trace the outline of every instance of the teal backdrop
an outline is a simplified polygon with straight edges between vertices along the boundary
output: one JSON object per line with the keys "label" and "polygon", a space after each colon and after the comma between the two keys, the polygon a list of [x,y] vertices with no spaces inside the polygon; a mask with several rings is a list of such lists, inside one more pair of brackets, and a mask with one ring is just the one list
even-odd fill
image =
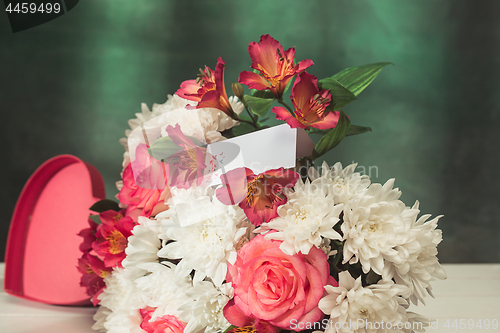
{"label": "teal backdrop", "polygon": [[392,62],[360,96],[358,100],[344,108],[353,123],[371,127],[374,132],[347,138],[325,158],[328,162],[359,163],[358,171],[365,171],[377,183],[396,177],[396,184],[403,192],[402,199],[409,206],[419,199],[422,213],[445,216],[439,222],[445,238],[439,247],[441,262],[500,262],[499,182],[500,104],[500,1],[494,0],[356,0],[188,1],[84,0],[68,13],[57,19],[25,31],[12,34],[5,12],[0,13],[0,104],[3,127],[2,132],[0,211],[1,220],[0,259],[2,258],[12,211],[25,181],[42,162],[55,155],[67,153],[75,155],[97,167],[105,179],[108,198],[118,193],[114,184],[120,177],[123,148],[118,142],[128,127],[127,120],[140,110],[140,103],[162,103],[175,92],[181,82],[195,77],[200,67],[207,65],[213,68],[220,55],[226,63],[226,86],[237,79],[238,73],[249,68],[251,61],[247,51],[248,42],[259,40],[261,34],[270,34],[286,48],[296,46],[296,60],[312,59],[316,64],[307,71],[321,78],[332,75],[345,68],[375,62]]}

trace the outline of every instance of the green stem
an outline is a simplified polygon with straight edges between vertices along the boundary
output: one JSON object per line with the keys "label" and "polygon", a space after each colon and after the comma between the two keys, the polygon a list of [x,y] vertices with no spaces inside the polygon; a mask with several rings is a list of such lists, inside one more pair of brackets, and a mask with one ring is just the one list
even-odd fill
{"label": "green stem", "polygon": [[232,118],[232,119],[240,122],[247,123],[251,125],[256,129],[258,129],[260,128],[256,122],[255,122],[252,117],[252,121],[250,121],[245,119],[239,118],[235,113],[233,117]]}
{"label": "green stem", "polygon": [[246,106],[245,105],[245,110],[246,110],[250,118],[252,119],[254,126],[254,128],[256,124],[257,126],[257,116],[256,114],[254,118],[254,116]]}
{"label": "green stem", "polygon": [[279,100],[278,101],[278,102],[287,108],[289,112],[293,114],[294,116],[295,114],[293,110],[286,102],[281,99]]}

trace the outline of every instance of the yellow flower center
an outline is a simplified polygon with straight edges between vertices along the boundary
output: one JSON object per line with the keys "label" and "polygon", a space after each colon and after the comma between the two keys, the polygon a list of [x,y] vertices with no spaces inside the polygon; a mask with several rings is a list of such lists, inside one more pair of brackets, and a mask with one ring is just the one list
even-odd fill
{"label": "yellow flower center", "polygon": [[112,254],[117,254],[123,252],[127,245],[127,240],[123,235],[122,233],[117,230],[114,230],[107,238],[108,243],[109,241],[109,252]]}

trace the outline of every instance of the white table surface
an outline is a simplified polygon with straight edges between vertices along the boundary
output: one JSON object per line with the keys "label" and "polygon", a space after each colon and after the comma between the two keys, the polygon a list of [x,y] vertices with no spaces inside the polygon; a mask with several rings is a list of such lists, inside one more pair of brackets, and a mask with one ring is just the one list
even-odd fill
{"label": "white table surface", "polygon": [[[415,312],[437,320],[434,325],[438,328],[427,329],[427,332],[435,333],[440,332],[500,332],[500,328],[496,329],[474,328],[457,329],[452,327],[454,320],[465,319],[465,324],[472,318],[476,324],[480,321],[496,319],[500,322],[500,264],[443,264],[449,278],[443,281],[437,280],[432,284],[435,298],[428,297],[426,302],[427,306],[410,307]],[[94,332],[91,328],[93,321],[92,317],[96,308],[52,306],[28,301],[11,296],[5,293],[2,288],[0,295],[0,333],[87,333]],[[3,287],[4,264],[0,263],[1,283]],[[449,328],[445,328],[447,320]],[[459,321],[456,322],[459,328]]]}

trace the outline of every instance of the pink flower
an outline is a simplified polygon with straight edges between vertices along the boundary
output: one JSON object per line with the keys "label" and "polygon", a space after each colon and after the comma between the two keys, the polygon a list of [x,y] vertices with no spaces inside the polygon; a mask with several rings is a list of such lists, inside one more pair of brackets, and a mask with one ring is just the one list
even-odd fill
{"label": "pink flower", "polygon": [[[136,222],[139,215],[148,217],[153,216],[170,208],[164,202],[170,197],[170,190],[166,183],[164,164],[156,160],[150,156],[147,150],[149,148],[144,144],[137,146],[135,160],[124,168],[122,178],[123,182],[123,186],[118,194],[118,198],[121,203],[127,206],[126,216],[131,216]],[[134,174],[134,170],[137,176],[137,180]]]}
{"label": "pink flower", "polygon": [[251,66],[260,73],[258,74],[253,72],[247,71],[240,73],[238,82],[247,85],[250,89],[265,90],[270,90],[277,98],[281,97],[289,81],[297,74],[301,72],[313,64],[313,61],[309,59],[303,60],[296,65],[294,64],[295,48],[291,48],[284,52],[281,44],[269,35],[262,35],[259,43],[252,42],[249,44],[248,51],[253,62]]}
{"label": "pink flower", "polygon": [[93,221],[92,219],[88,218],[89,228],[82,229],[78,235],[82,237],[83,237],[83,241],[80,245],[79,248],[81,252],[90,252],[92,249],[92,244],[96,239],[95,232],[96,234],[98,224]]}
{"label": "pink flower", "polygon": [[92,247],[97,254],[103,257],[104,264],[107,267],[121,266],[122,260],[126,257],[125,250],[128,244],[128,237],[132,235],[132,230],[135,224],[131,217],[124,217],[121,212],[117,212],[112,210],[108,210],[99,214],[102,224],[98,225],[96,233],[96,241],[93,242]]}
{"label": "pink flower", "polygon": [[322,319],[323,314],[318,307],[318,303],[324,293],[324,286],[328,283],[330,270],[326,255],[319,249],[313,246],[308,255],[296,254],[292,256],[284,254],[279,248],[281,241],[268,240],[262,235],[258,235],[238,251],[237,261],[228,267],[227,280],[234,288],[234,299],[229,302],[224,309],[224,315],[231,324],[240,327],[249,325],[256,321],[264,321],[276,327],[287,329],[291,329],[291,323],[297,323],[295,327],[302,326],[298,323],[312,323]]}
{"label": "pink flower", "polygon": [[220,177],[224,186],[220,188],[216,191],[217,198],[223,203],[227,205],[233,205],[238,203],[239,207],[243,209],[248,219],[253,225],[257,226],[278,216],[277,208],[287,202],[287,198],[283,193],[283,188],[294,186],[300,176],[296,172],[282,168],[269,170],[257,175],[247,168],[240,168],[229,171]]}
{"label": "pink flower", "polygon": [[176,94],[181,97],[190,100],[198,102],[196,108],[214,108],[222,111],[231,117],[234,113],[227,96],[224,81],[224,70],[225,64],[221,57],[219,57],[214,71],[207,67],[203,70],[200,70],[201,73],[197,80],[186,80],[181,84],[181,88],[177,90]]}
{"label": "pink flower", "polygon": [[181,333],[185,330],[186,324],[178,319],[174,316],[170,315],[166,315],[161,317],[157,317],[155,321],[151,321],[152,315],[155,309],[148,307],[139,311],[142,317],[142,322],[140,326],[143,330],[149,333]]}
{"label": "pink flower", "polygon": [[97,296],[102,293],[105,288],[104,277],[111,273],[112,268],[108,267],[105,267],[104,262],[100,259],[92,255],[86,251],[78,261],[78,269],[82,274],[80,285],[86,288],[86,292],[92,299],[93,305],[96,306],[99,302]]}
{"label": "pink flower", "polygon": [[203,181],[206,155],[206,148],[198,146],[190,139],[183,134],[178,123],[175,127],[169,126],[166,127],[166,131],[170,139],[178,146],[183,149],[173,155],[168,157],[165,162],[169,165],[170,175],[169,185],[179,188],[190,188],[193,183],[200,185]]}
{"label": "pink flower", "polygon": [[273,107],[272,111],[276,114],[277,118],[287,122],[291,128],[302,128],[307,129],[311,127],[319,129],[330,129],[335,127],[338,123],[339,115],[339,111],[325,112],[325,110],[331,101],[331,94],[329,90],[319,90],[317,86],[317,77],[306,72],[302,72],[297,78],[292,89],[291,99],[295,108],[294,112],[296,117],[283,107]]}

